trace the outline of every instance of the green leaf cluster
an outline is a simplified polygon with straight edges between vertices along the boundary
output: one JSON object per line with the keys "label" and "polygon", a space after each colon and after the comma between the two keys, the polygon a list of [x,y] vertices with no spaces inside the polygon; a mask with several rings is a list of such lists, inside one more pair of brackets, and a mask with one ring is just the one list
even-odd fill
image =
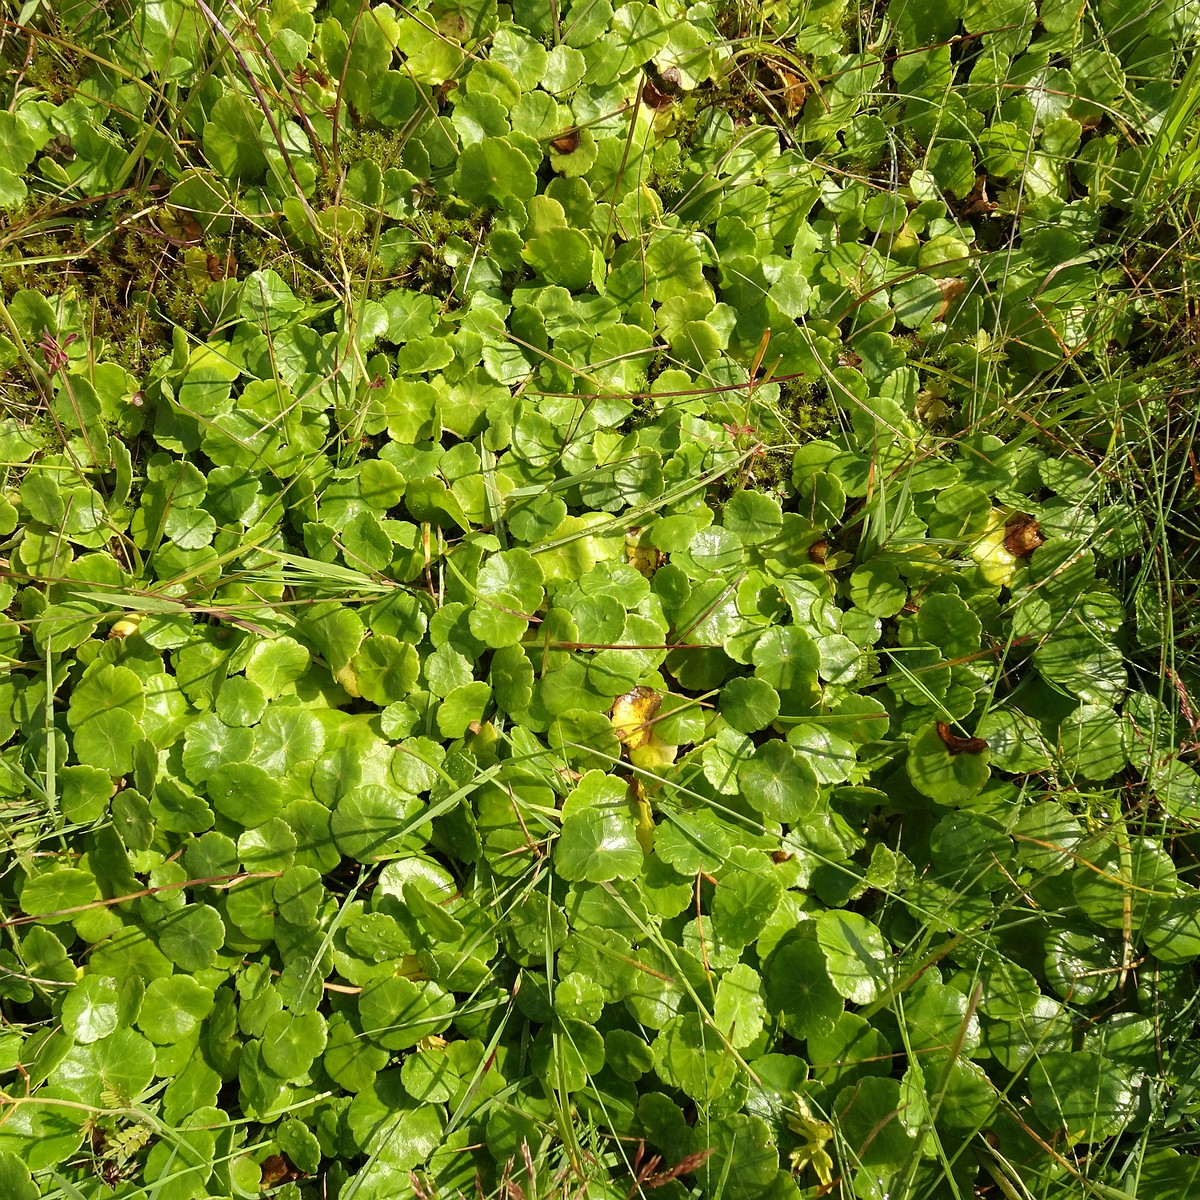
{"label": "green leaf cluster", "polygon": [[[1188,1011],[1200,939],[1193,839],[1200,794],[1186,680],[1159,689],[1141,667],[1165,642],[1171,597],[1143,592],[1130,619],[1123,573],[1155,531],[1099,463],[1126,416],[1167,411],[1154,372],[1138,368],[1134,322],[1153,316],[1113,247],[1144,235],[1150,201],[1187,189],[1176,147],[1188,84],[1152,66],[1191,55],[1200,27],[1181,9],[1127,21],[1119,5],[890,1],[855,35],[842,0],[740,11],[709,4],[273,1],[234,21],[206,6],[162,0],[40,14],[32,4],[30,79],[0,116],[0,203],[20,238],[61,238],[41,260],[86,263],[58,288],[5,258],[0,364],[15,399],[2,420],[0,794],[6,807],[0,1195],[379,1200],[483,1190],[533,1195],[548,1178],[738,1200],[845,1195],[1069,1194],[1085,1177],[1115,1196],[1139,1173],[1163,1194],[1189,1194],[1188,1158],[1147,1144],[1156,1126],[1194,1132],[1193,1040],[1162,1014]],[[164,250],[123,279],[123,307],[144,310],[148,365],[136,372],[107,323],[115,294],[97,259],[144,219]],[[1060,406],[1050,430],[1022,407],[1043,392]]]}

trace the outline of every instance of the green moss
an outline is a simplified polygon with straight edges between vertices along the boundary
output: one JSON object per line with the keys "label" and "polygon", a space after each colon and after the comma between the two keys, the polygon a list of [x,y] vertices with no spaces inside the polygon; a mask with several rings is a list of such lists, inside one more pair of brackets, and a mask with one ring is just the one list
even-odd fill
{"label": "green moss", "polygon": [[[11,40],[8,49],[0,55],[0,66],[10,69],[21,68],[23,86],[36,90],[45,99],[59,105],[76,93],[82,75],[80,64],[86,61],[68,46],[53,42],[33,30],[29,39]],[[23,56],[27,46],[31,46],[32,52],[27,62],[13,59],[18,45]]]}
{"label": "green moss", "polygon": [[[96,343],[95,356],[114,357],[136,373],[145,370],[171,343],[171,325],[177,324],[190,329],[196,320],[198,295],[184,268],[181,254],[143,217],[134,216],[145,206],[137,203],[139,198],[127,198],[108,213],[113,231],[97,243],[94,224],[80,221],[40,231],[27,238],[18,238],[0,254],[0,285],[7,300],[24,287],[44,291],[53,279],[59,290],[74,289],[84,315],[90,338]],[[18,214],[12,228],[19,231],[22,214]]]}
{"label": "green moss", "polygon": [[347,167],[363,159],[374,162],[383,171],[400,167],[404,149],[410,137],[402,130],[348,127],[338,131],[338,158],[340,167]]}
{"label": "green moss", "polygon": [[798,379],[788,379],[780,383],[779,413],[785,425],[796,434],[811,438],[823,436],[836,424],[838,416],[837,408],[823,383]]}

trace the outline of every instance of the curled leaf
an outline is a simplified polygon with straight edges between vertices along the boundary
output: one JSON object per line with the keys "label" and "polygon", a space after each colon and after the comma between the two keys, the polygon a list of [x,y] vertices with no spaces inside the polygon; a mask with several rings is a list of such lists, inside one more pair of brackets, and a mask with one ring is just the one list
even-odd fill
{"label": "curled leaf", "polygon": [[1027,557],[1046,541],[1045,537],[1040,531],[1038,520],[1027,514],[1019,513],[1011,517],[1005,527],[1004,544],[1006,551],[1019,558]]}
{"label": "curled leaf", "polygon": [[938,735],[946,746],[951,755],[965,753],[978,754],[988,749],[987,741],[979,737],[963,737],[954,733],[946,722],[938,721],[936,727]]}
{"label": "curled leaf", "polygon": [[581,141],[581,131],[577,128],[572,128],[551,139],[550,146],[555,152],[565,155],[571,154],[578,149]]}
{"label": "curled leaf", "polygon": [[641,103],[654,110],[659,110],[669,107],[672,103],[672,96],[661,90],[647,77],[643,82],[640,95]]}

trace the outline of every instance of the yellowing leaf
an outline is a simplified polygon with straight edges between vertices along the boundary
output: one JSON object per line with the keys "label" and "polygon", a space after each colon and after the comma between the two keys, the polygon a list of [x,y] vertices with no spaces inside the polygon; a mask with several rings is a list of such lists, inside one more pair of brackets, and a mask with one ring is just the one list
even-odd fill
{"label": "yellowing leaf", "polygon": [[614,731],[623,745],[631,751],[648,745],[654,735],[652,721],[662,702],[661,694],[648,687],[638,686],[614,700],[611,719]]}
{"label": "yellowing leaf", "polygon": [[993,585],[1007,586],[1011,583],[1018,559],[1005,545],[1007,512],[993,508],[987,533],[970,549],[970,556],[978,563],[985,578]]}
{"label": "yellowing leaf", "polygon": [[644,770],[652,772],[668,766],[675,761],[679,748],[662,740],[656,733],[654,723],[662,702],[662,695],[649,687],[638,686],[614,701],[611,718],[614,731],[626,749],[631,762]]}
{"label": "yellowing leaf", "polygon": [[125,638],[137,632],[142,616],[141,614],[133,614],[119,619],[109,628],[108,638]]}
{"label": "yellowing leaf", "polygon": [[652,808],[646,796],[644,788],[640,780],[631,780],[629,789],[630,806],[635,822],[635,832],[644,854],[648,855],[652,852],[655,827]]}
{"label": "yellowing leaf", "polygon": [[662,552],[652,545],[645,543],[643,531],[639,529],[631,529],[626,537],[626,557],[631,566],[649,579],[662,564],[665,557]]}
{"label": "yellowing leaf", "polygon": [[362,695],[359,685],[357,672],[352,663],[347,663],[333,673],[335,681],[352,697],[358,698]]}
{"label": "yellowing leaf", "polygon": [[677,757],[678,747],[665,742],[652,733],[649,742],[642,746],[630,749],[629,754],[630,761],[636,766],[647,771],[654,772],[672,764]]}

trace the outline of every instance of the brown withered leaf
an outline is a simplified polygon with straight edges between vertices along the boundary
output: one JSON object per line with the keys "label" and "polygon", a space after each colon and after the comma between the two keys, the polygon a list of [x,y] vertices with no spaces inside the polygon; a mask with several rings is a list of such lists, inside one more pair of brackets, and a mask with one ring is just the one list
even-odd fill
{"label": "brown withered leaf", "polygon": [[827,561],[829,549],[829,544],[827,540],[821,539],[810,546],[808,550],[809,560],[816,564],[822,565]]}
{"label": "brown withered leaf", "polygon": [[581,139],[581,132],[577,127],[568,130],[554,138],[550,142],[550,147],[559,154],[568,155],[575,152],[579,147]]}
{"label": "brown withered leaf", "polygon": [[206,265],[207,273],[213,281],[219,281],[226,278],[236,278],[237,272],[237,264],[232,252],[227,253],[223,258],[211,252],[206,255]]}
{"label": "brown withered leaf", "polygon": [[1006,522],[1004,544],[1008,552],[1019,558],[1027,557],[1047,540],[1041,532],[1038,521],[1029,514],[1017,513]]}
{"label": "brown withered leaf", "polygon": [[997,205],[988,199],[986,187],[987,179],[986,174],[981,173],[976,176],[975,183],[970,193],[959,202],[957,209],[957,216],[964,218],[979,215],[986,215],[996,210]]}
{"label": "brown withered leaf", "polygon": [[298,1170],[285,1154],[273,1154],[264,1159],[261,1165],[261,1188],[275,1187],[280,1184],[292,1182],[305,1177],[304,1173]]}
{"label": "brown withered leaf", "polygon": [[787,66],[774,60],[768,60],[767,64],[780,81],[785,110],[788,117],[794,117],[803,107],[808,94],[808,83]]}
{"label": "brown withered leaf", "polygon": [[648,76],[643,82],[640,97],[642,104],[657,111],[669,107],[672,103],[672,97],[659,89]]}
{"label": "brown withered leaf", "polygon": [[61,162],[73,162],[77,156],[75,151],[69,139],[65,135],[59,134],[51,139],[44,148],[43,153],[54,160]]}
{"label": "brown withered leaf", "polygon": [[943,297],[942,302],[932,319],[939,322],[944,319],[952,302],[960,297],[966,290],[966,283],[963,279],[955,277],[937,279],[937,285]]}
{"label": "brown withered leaf", "polygon": [[938,721],[936,725],[937,732],[950,754],[955,755],[962,753],[978,754],[989,748],[985,739],[975,737],[966,738],[954,733],[946,722]]}
{"label": "brown withered leaf", "polygon": [[182,209],[167,206],[158,211],[156,222],[164,236],[174,243],[182,245],[194,245],[203,239],[203,229],[196,217]]}

